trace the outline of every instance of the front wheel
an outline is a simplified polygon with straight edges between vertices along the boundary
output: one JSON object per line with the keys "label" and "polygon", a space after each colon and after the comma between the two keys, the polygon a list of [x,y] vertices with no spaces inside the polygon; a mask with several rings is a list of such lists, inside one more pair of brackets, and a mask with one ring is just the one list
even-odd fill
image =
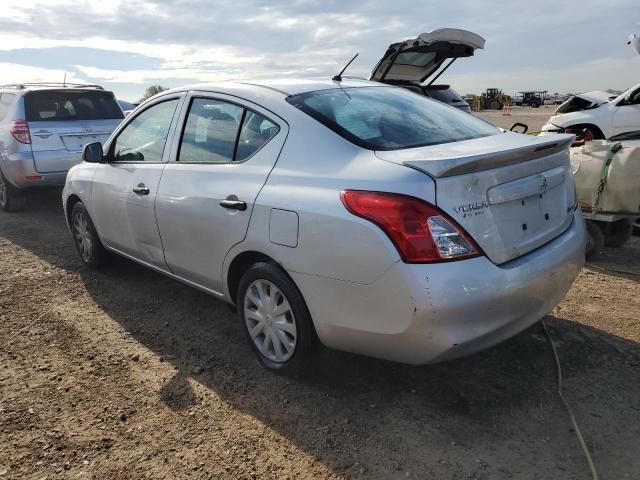
{"label": "front wheel", "polygon": [[71,215],[71,229],[76,247],[84,265],[92,269],[101,267],[108,261],[109,253],[102,244],[98,236],[87,210],[82,202],[78,202],[73,207]]}
{"label": "front wheel", "polygon": [[0,209],[7,212],[14,212],[23,209],[26,205],[27,196],[24,191],[16,188],[8,182],[0,171]]}
{"label": "front wheel", "polygon": [[613,248],[620,248],[632,237],[633,231],[633,227],[630,221],[625,219],[610,223],[607,233],[605,235],[605,246]]}
{"label": "front wheel", "polygon": [[291,374],[300,373],[316,342],[316,335],[309,312],[302,296],[295,284],[282,269],[270,262],[258,262],[249,268],[240,281],[237,296],[237,310],[251,347],[262,365],[272,371]]}

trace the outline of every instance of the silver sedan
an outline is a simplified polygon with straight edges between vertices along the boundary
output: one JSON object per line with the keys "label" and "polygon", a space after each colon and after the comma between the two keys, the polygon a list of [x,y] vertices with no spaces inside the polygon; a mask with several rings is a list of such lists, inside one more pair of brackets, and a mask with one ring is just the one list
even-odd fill
{"label": "silver sedan", "polygon": [[193,85],[161,93],[136,109],[104,144],[85,145],[82,164],[70,169],[63,195],[65,214],[82,261],[89,267],[102,266],[114,252],[236,305],[248,342],[263,365],[274,370],[302,369],[316,344],[400,362],[419,364],[447,360],[486,348],[532,325],[559,303],[584,263],[585,226],[576,202],[567,149],[574,136],[533,137],[502,131],[482,120],[404,89],[367,81],[319,79]]}

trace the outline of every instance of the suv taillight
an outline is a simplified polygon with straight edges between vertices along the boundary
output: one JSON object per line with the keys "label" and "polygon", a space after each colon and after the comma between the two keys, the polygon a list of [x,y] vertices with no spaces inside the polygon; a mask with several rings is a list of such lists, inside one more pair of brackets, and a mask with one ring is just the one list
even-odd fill
{"label": "suv taillight", "polygon": [[22,120],[13,120],[10,125],[10,134],[19,142],[25,144],[30,144],[31,142],[30,133],[28,125],[26,121]]}
{"label": "suv taillight", "polygon": [[427,263],[448,261],[474,257],[481,255],[480,250],[473,240],[457,224],[438,208],[418,198],[392,193],[349,190],[341,192],[342,202],[349,211],[378,225],[387,235],[396,247],[405,263]]}

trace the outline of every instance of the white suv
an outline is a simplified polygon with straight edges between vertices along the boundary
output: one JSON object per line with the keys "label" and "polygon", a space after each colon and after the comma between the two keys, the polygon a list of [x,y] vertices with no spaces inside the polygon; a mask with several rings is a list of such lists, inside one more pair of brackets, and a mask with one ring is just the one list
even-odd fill
{"label": "white suv", "polygon": [[578,142],[596,139],[606,139],[619,134],[640,130],[640,84],[638,84],[611,100],[606,92],[591,92],[574,96],[559,106],[555,113],[542,128],[543,133],[576,133]]}
{"label": "white suv", "polygon": [[124,116],[112,93],[96,85],[26,83],[0,86],[0,210],[13,211],[21,209],[26,203],[26,190],[32,187],[53,186],[63,186],[68,170],[80,161],[83,145],[97,141],[105,142]]}

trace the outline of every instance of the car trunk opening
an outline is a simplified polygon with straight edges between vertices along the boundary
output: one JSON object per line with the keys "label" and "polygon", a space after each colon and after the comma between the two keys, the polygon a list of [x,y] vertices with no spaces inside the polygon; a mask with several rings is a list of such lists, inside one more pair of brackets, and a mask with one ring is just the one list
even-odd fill
{"label": "car trunk opening", "polygon": [[62,89],[31,92],[25,96],[25,112],[31,135],[31,144],[36,170],[42,173],[65,171],[80,161],[83,145],[94,142],[105,142],[124,116],[112,93],[103,91]]}
{"label": "car trunk opening", "polygon": [[387,83],[407,82],[416,83],[421,83],[438,70],[445,60],[472,56],[475,50],[484,48],[485,39],[472,32],[460,29],[444,28],[421,34],[415,38],[396,43],[390,45],[382,58],[371,73],[370,79]]}
{"label": "car trunk opening", "polygon": [[384,160],[405,165],[427,173],[436,181],[436,205],[458,222],[495,264],[502,264],[525,254],[547,243],[565,231],[571,225],[575,204],[575,190],[569,162],[569,146],[574,136],[560,135],[550,140],[546,137],[525,137],[518,134],[506,133],[489,137],[443,145],[392,151],[377,151],[375,155]]}

